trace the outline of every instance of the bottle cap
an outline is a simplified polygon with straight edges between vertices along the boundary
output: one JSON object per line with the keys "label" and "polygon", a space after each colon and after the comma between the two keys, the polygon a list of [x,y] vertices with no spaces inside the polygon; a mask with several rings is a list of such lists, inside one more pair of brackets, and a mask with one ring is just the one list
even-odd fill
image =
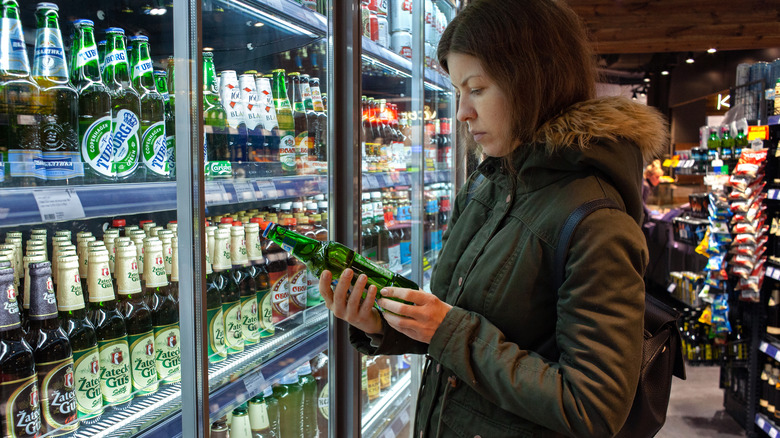
{"label": "bottle cap", "polygon": [[120,227],[124,227],[126,224],[126,220],[122,219],[114,219],[112,222],[112,227],[116,228]]}
{"label": "bottle cap", "polygon": [[298,376],[297,372],[294,371],[287,374],[282,378],[281,383],[283,385],[289,385],[298,383]]}
{"label": "bottle cap", "polygon": [[41,9],[52,9],[56,11],[58,11],[58,7],[56,4],[47,2],[42,2],[37,4],[36,10]]}
{"label": "bottle cap", "polygon": [[134,35],[129,38],[130,41],[144,41],[148,42],[148,36],[142,35]]}
{"label": "bottle cap", "polygon": [[76,26],[82,26],[86,25],[87,26],[94,26],[94,22],[92,20],[86,19],[78,19],[73,21],[73,25]]}
{"label": "bottle cap", "polygon": [[236,227],[237,226],[243,226],[243,223],[240,221],[234,221],[233,223],[232,221],[232,226]]}
{"label": "bottle cap", "polygon": [[224,223],[231,224],[233,223],[233,218],[231,217],[224,217],[220,219],[220,223]]}
{"label": "bottle cap", "polygon": [[271,386],[269,386],[264,389],[263,394],[264,397],[272,397],[273,395],[273,390]]}
{"label": "bottle cap", "polygon": [[125,33],[124,29],[116,27],[109,27],[111,28],[107,28],[105,31],[106,34],[110,34],[115,33],[124,35]]}
{"label": "bottle cap", "polygon": [[297,219],[293,218],[287,218],[283,220],[283,225],[289,227],[293,227],[297,225]]}
{"label": "bottle cap", "polygon": [[300,376],[311,374],[311,366],[309,362],[306,362],[306,363],[300,366],[297,370],[297,375]]}

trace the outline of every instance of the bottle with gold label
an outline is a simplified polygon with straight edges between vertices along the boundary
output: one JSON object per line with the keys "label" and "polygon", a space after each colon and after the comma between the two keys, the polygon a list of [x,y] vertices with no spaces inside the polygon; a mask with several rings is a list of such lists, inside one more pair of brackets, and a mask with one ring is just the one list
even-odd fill
{"label": "bottle with gold label", "polygon": [[130,355],[125,322],[114,296],[113,284],[108,266],[108,255],[107,251],[99,249],[90,253],[88,264],[90,273],[88,283],[90,291],[89,296],[90,308],[89,317],[95,329],[99,348],[99,361],[101,370],[100,381],[104,404],[121,406],[128,402],[132,399],[132,380],[130,366]]}
{"label": "bottle with gold label", "polygon": [[94,327],[87,317],[80,279],[78,272],[79,266],[78,256],[73,255],[61,255],[58,264],[57,301],[60,325],[67,335],[70,342],[73,355],[76,404],[79,419],[84,420],[99,416],[103,411],[103,401],[100,383],[100,373],[98,343]]}
{"label": "bottle with gold label", "polygon": [[225,330],[225,338],[228,354],[243,351],[244,347],[240,301],[240,293],[235,283],[232,279],[233,274],[232,270],[230,238],[230,230],[224,228],[215,230],[215,238],[214,261],[213,269],[215,277],[223,277],[215,282],[222,287],[221,289],[222,305]]}
{"label": "bottle with gold label", "polygon": [[30,328],[26,336],[29,345],[33,348],[39,382],[41,407],[43,418],[41,432],[50,436],[59,436],[67,434],[78,428],[74,375],[74,364],[69,339],[59,324],[55,293],[51,273],[51,263],[46,261],[30,264],[30,283],[31,304],[29,316]]}
{"label": "bottle with gold label", "polygon": [[246,226],[246,236],[248,255],[251,264],[250,273],[255,281],[258,309],[259,335],[261,338],[273,336],[274,332],[273,322],[272,299],[270,288],[270,279],[268,271],[266,267],[266,261],[262,253],[262,241],[260,238],[260,229],[261,219],[257,218],[252,218]]}
{"label": "bottle with gold label", "polygon": [[117,284],[117,292],[119,299],[118,308],[124,318],[127,330],[133,388],[136,395],[143,395],[156,392],[158,388],[158,377],[155,364],[155,352],[154,335],[151,311],[146,304],[137,271],[136,250],[134,244],[117,248],[116,268]]}
{"label": "bottle with gold label", "polygon": [[172,235],[171,240],[171,250],[172,254],[171,261],[171,268],[169,289],[172,296],[177,304],[178,306],[179,298],[179,285],[178,262],[178,238]]}
{"label": "bottle with gold label", "polygon": [[14,282],[14,274],[9,262],[0,261],[0,400],[4,407],[4,414],[0,416],[0,431],[3,436],[9,436],[31,438],[39,436],[41,425],[38,382],[33,351],[25,339],[20,323],[16,289]]}
{"label": "bottle with gold label", "polygon": [[260,337],[256,284],[250,272],[250,266],[247,253],[247,248],[244,228],[241,222],[234,222],[230,230],[231,236],[232,280],[239,292],[241,309],[242,334],[245,344],[249,345],[258,343]]}
{"label": "bottle with gold label", "polygon": [[164,383],[173,383],[181,380],[180,346],[179,342],[180,338],[179,318],[178,305],[170,291],[165,270],[165,264],[163,256],[162,242],[155,238],[145,240],[145,249],[146,295],[151,297],[152,309],[152,319],[154,327],[156,358],[155,362],[159,379]]}
{"label": "bottle with gold label", "polygon": [[207,286],[206,297],[208,332],[209,337],[208,350],[208,355],[209,363],[216,363],[222,361],[227,357],[227,353],[225,341],[225,333],[221,292],[223,286],[220,282],[226,279],[224,276],[215,274],[212,269],[212,260],[214,241],[214,232],[217,227],[207,227],[207,233],[209,233],[205,257],[206,261],[206,280]]}

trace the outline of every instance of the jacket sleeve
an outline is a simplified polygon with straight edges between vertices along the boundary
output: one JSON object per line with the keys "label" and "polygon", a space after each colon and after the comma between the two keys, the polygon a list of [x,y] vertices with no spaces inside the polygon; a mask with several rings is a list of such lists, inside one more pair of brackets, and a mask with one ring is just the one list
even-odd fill
{"label": "jacket sleeve", "polygon": [[[388,325],[382,317],[382,333],[378,335],[369,335],[362,331],[352,326],[349,327],[349,335],[350,343],[359,351],[364,354],[371,355],[376,355],[381,354],[385,355],[406,354],[426,354],[428,351],[428,344],[423,343],[413,340],[407,336],[402,334]],[[466,191],[472,184],[478,172],[474,172],[469,178],[467,182],[457,195],[454,205],[453,210],[448,229],[442,236],[442,244],[444,245],[449,237],[449,233],[463,208],[466,197]]]}
{"label": "jacket sleeve", "polygon": [[647,262],[647,251],[641,230],[627,214],[613,210],[599,210],[587,217],[576,230],[566,263],[566,278],[559,292],[555,335],[561,355],[558,362],[551,362],[506,340],[503,333],[484,316],[456,307],[450,310],[431,340],[429,354],[486,399],[500,407],[532,422],[566,435],[580,437],[612,437],[626,420],[637,387],[642,356],[644,299],[643,272]]}

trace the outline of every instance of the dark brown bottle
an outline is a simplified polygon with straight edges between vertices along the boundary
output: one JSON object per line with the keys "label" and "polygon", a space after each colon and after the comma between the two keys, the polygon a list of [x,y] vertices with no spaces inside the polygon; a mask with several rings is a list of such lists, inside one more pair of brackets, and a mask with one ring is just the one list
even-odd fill
{"label": "dark brown bottle", "polygon": [[16,437],[37,437],[41,426],[38,383],[33,351],[25,339],[21,327],[19,316],[18,297],[14,283],[13,268],[0,268],[0,348],[0,397],[4,415],[0,416],[0,427],[4,435],[15,434]]}
{"label": "dark brown bottle", "polygon": [[30,297],[31,303],[29,317],[30,329],[25,338],[33,349],[40,388],[41,409],[43,419],[41,433],[50,433],[54,436],[64,435],[78,428],[73,356],[69,339],[60,325],[54,288],[51,273],[51,263],[47,261],[29,264]]}

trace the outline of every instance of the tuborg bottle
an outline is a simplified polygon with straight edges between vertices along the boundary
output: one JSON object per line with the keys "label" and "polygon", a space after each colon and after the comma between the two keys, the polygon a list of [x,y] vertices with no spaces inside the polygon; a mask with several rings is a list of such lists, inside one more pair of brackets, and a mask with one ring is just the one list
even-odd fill
{"label": "tuborg bottle", "polygon": [[139,159],[145,167],[146,175],[146,181],[163,181],[169,179],[169,172],[166,133],[165,114],[165,105],[163,96],[158,92],[155,81],[148,40],[145,35],[138,35],[130,38],[131,45],[130,54],[130,67],[132,71],[132,81],[133,87],[140,95],[140,126],[139,134],[141,141],[141,158]]}
{"label": "tuborg bottle", "polygon": [[130,70],[125,45],[125,31],[120,28],[113,27],[106,30],[107,38],[106,55],[104,73],[104,80],[111,96],[112,110],[112,124],[113,166],[117,179],[130,182],[144,181],[145,170],[139,167],[141,151],[140,146],[140,96],[131,83]]}
{"label": "tuborg bottle", "polygon": [[[158,70],[154,70],[154,76],[158,92],[163,96],[165,112],[165,124],[166,144],[167,160],[170,178],[175,177],[175,126],[174,103],[174,94],[169,92],[168,82],[169,82],[167,71]],[[173,68],[170,64],[171,74],[173,73]]]}
{"label": "tuborg bottle", "polygon": [[63,42],[58,21],[58,6],[52,3],[38,3],[36,11],[37,27],[32,76],[39,86],[41,94],[39,134],[43,158],[42,163],[48,184],[82,184],[84,170],[79,150],[78,125],[78,93],[69,80],[69,73],[65,57]]}
{"label": "tuborg bottle", "polygon": [[232,176],[232,169],[229,164],[230,158],[230,152],[228,143],[227,114],[219,98],[219,90],[217,86],[217,79],[212,52],[203,52],[203,63],[204,87],[203,91],[204,107],[204,151],[206,166],[206,174],[207,178]]}
{"label": "tuborg bottle", "polygon": [[279,153],[279,157],[284,175],[293,175],[297,173],[296,168],[296,141],[295,136],[296,132],[292,110],[288,96],[285,81],[285,71],[282,69],[273,70],[273,77],[272,86],[274,103],[281,139]]}
{"label": "tuborg bottle", "polygon": [[108,89],[102,81],[101,69],[95,44],[92,21],[83,19],[73,22],[75,35],[71,51],[71,81],[79,94],[78,121],[79,142],[82,160],[84,164],[85,182],[92,183],[114,182],[112,134],[111,129],[111,99]]}

